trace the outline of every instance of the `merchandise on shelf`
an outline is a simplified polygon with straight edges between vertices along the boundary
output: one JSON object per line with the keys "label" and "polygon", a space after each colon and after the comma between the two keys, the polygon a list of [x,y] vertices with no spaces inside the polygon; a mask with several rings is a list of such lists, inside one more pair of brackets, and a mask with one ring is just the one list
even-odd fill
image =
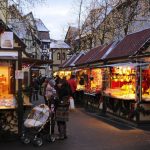
{"label": "merchandise on shelf", "polygon": [[148,65],[148,66],[142,69],[142,100],[145,101],[150,101],[150,65]]}
{"label": "merchandise on shelf", "polygon": [[80,90],[87,90],[89,87],[89,81],[88,83],[89,77],[89,70],[88,69],[82,70],[83,69],[76,71],[76,78],[77,84],[77,88],[78,92]]}
{"label": "merchandise on shelf", "polygon": [[10,65],[10,63],[8,63],[2,66],[0,66],[0,109],[11,108],[15,108],[16,104],[16,101],[14,95],[13,95],[11,90],[12,86],[12,69]]}
{"label": "merchandise on shelf", "polygon": [[102,87],[102,72],[100,68],[96,68],[98,69],[93,69],[91,70],[90,85],[90,91],[95,93],[96,92],[100,91],[100,90]]}
{"label": "merchandise on shelf", "polygon": [[105,94],[106,94],[113,97],[120,99],[129,100],[135,100],[135,91],[136,93],[135,86],[136,86],[135,79],[136,78],[135,69],[129,66],[120,66],[116,67],[112,67],[110,70],[110,77],[109,81],[106,82],[110,82],[109,87],[105,90]]}
{"label": "merchandise on shelf", "polygon": [[66,77],[67,81],[69,79],[71,75],[71,71],[59,71],[58,74],[60,78],[62,78]]}

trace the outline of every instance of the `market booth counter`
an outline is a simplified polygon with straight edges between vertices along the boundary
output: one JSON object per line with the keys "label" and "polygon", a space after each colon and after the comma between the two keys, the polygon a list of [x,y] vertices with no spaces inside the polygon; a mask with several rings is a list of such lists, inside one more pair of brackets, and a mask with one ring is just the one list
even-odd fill
{"label": "market booth counter", "polygon": [[77,85],[75,97],[75,105],[78,107],[84,107],[85,102],[84,99],[84,92],[85,90],[88,86],[88,81],[89,69],[77,69],[79,70],[75,70],[76,74],[76,79]]}
{"label": "market booth counter", "polygon": [[[19,97],[15,97],[14,94],[4,94],[2,95],[1,93],[0,98],[0,126],[1,124],[0,133],[0,139],[3,140],[9,140],[13,138],[13,140],[15,136],[16,138],[18,134],[18,107],[17,102],[18,104],[17,99]],[[31,103],[24,99],[24,108],[31,107],[32,105]]]}
{"label": "market booth counter", "polygon": [[84,93],[85,108],[87,111],[98,112],[99,110],[99,105],[101,96],[102,82],[102,70],[99,68],[92,68],[90,71],[88,82],[88,86],[85,88]]}
{"label": "market booth counter", "polygon": [[150,85],[148,81],[149,75],[145,75],[145,72],[148,72],[143,70],[141,66],[131,66],[125,65],[127,66],[120,66],[110,67],[106,69],[108,77],[106,82],[105,83],[105,89],[103,92],[103,112],[108,113],[133,122],[141,124],[144,121],[150,121],[148,118],[150,114],[150,95],[149,91]]}
{"label": "market booth counter", "polygon": [[20,135],[22,130],[23,116],[24,115],[23,108],[22,87],[22,54],[25,49],[25,44],[7,27],[0,19],[0,29],[4,29],[0,32],[0,85],[0,140],[8,140],[12,138],[10,137],[18,137],[19,133]]}
{"label": "market booth counter", "polygon": [[134,120],[136,118],[132,118],[132,112],[134,108],[135,100],[135,90],[136,84],[135,86],[136,77],[135,70],[133,67],[127,66],[113,66],[115,67],[110,67],[105,70],[107,73],[107,79],[105,83],[105,90],[103,91],[104,101],[103,100],[104,105],[103,112],[105,112],[121,117],[128,119],[132,119],[131,118]]}
{"label": "market booth counter", "polygon": [[150,121],[150,63],[146,63],[148,62],[144,63],[147,65],[142,65],[140,69],[141,85],[141,99],[140,104],[138,108],[139,114],[139,118],[141,123],[148,123],[149,125]]}

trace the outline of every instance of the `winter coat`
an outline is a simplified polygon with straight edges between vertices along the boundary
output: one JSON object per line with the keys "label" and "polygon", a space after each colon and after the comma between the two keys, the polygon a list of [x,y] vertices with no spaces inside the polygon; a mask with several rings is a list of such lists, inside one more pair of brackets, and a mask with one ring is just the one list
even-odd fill
{"label": "winter coat", "polygon": [[69,79],[68,82],[71,88],[73,94],[74,93],[75,93],[77,86],[76,80],[74,79]]}

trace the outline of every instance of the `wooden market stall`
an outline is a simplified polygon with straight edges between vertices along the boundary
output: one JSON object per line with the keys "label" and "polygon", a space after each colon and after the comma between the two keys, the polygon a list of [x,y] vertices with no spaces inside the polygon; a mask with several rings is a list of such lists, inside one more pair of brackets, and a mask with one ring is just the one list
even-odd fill
{"label": "wooden market stall", "polygon": [[105,63],[104,72],[104,76],[105,76],[103,84],[104,84],[103,95],[103,100],[102,102],[103,106],[102,110],[106,113],[126,120],[136,124],[139,124],[150,121],[149,117],[150,113],[149,96],[149,87],[150,85],[148,81],[149,75],[149,66],[147,62],[143,59],[137,59],[139,53],[141,54],[141,58],[146,56],[144,54],[150,44],[149,42],[150,34],[150,28],[139,32],[128,35],[121,41],[109,52],[103,58]]}
{"label": "wooden market stall", "polygon": [[[57,73],[58,76],[60,71],[61,72],[65,74],[65,73],[68,74],[69,74],[69,78],[67,76],[67,81],[70,77],[70,75],[73,74],[75,75],[77,83],[76,97],[75,102],[77,106],[80,103],[83,96],[83,90],[85,89],[85,85],[87,80],[87,71],[86,69],[82,70],[83,69],[77,69],[75,65],[76,65],[76,62],[82,58],[85,54],[85,53],[81,51],[81,52],[73,54],[72,56],[61,65],[59,67],[59,71]],[[81,78],[84,80],[80,80],[82,75],[83,76],[85,77]],[[81,84],[78,83],[80,82]]]}
{"label": "wooden market stall", "polygon": [[0,22],[0,37],[1,41],[0,46],[0,140],[8,139],[11,138],[11,135],[16,135],[21,134],[23,118],[23,104],[27,105],[23,102],[22,93],[22,81],[21,81],[23,77],[22,74],[22,52],[24,51],[25,47],[24,43],[1,21]]}
{"label": "wooden market stall", "polygon": [[88,53],[79,60],[76,63],[76,69],[77,67],[80,71],[80,72],[85,70],[86,69],[87,74],[86,72],[87,77],[85,78],[86,77],[82,77],[87,80],[86,85],[84,91],[84,97],[83,99],[85,108],[89,111],[95,112],[99,111],[99,103],[101,95],[102,87],[103,73],[103,69],[101,68],[102,62],[102,60],[100,63],[101,58],[105,52],[111,45],[112,43],[108,45],[99,46],[90,50]]}

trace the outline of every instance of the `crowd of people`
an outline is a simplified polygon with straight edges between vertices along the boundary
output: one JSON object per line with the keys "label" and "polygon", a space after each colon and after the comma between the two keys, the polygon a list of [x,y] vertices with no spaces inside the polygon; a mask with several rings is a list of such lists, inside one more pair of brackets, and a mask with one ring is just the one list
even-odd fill
{"label": "crowd of people", "polygon": [[67,138],[67,129],[66,131],[67,126],[66,123],[69,119],[69,98],[72,97],[75,99],[75,93],[77,86],[76,80],[75,79],[75,75],[71,75],[70,79],[68,80],[66,80],[65,76],[64,78],[60,78],[57,74],[55,78],[51,77],[42,77],[34,77],[32,83],[32,100],[35,101],[39,99],[38,94],[43,95],[44,97],[45,104],[49,106],[52,111],[54,112],[52,116],[52,123],[51,130],[52,134],[54,134],[55,124],[55,122],[57,122],[58,132],[59,133],[57,137],[55,138],[62,140]]}

